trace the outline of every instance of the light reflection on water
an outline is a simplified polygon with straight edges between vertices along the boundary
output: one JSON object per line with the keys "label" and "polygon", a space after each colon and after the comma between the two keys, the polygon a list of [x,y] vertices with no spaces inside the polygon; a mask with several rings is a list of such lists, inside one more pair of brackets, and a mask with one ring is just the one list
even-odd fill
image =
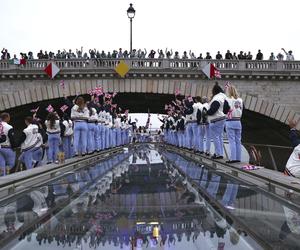
{"label": "light reflection on water", "polygon": [[[253,192],[247,188],[243,188],[233,181],[225,179],[217,174],[173,154],[159,152],[152,146],[141,146],[127,154],[121,154],[113,158],[82,170],[39,188],[29,194],[19,197],[17,201],[3,207],[0,212],[1,224],[1,240],[11,237],[6,249],[139,249],[260,249],[259,245],[241,227],[236,225],[231,218],[221,211],[212,207],[207,200],[197,191],[197,187],[183,176],[180,171],[184,172],[198,182],[200,188],[209,195],[217,199],[224,206],[231,209],[237,216],[238,201],[244,197],[253,196]],[[18,230],[23,232],[18,235]],[[32,228],[24,230],[28,226]]]}

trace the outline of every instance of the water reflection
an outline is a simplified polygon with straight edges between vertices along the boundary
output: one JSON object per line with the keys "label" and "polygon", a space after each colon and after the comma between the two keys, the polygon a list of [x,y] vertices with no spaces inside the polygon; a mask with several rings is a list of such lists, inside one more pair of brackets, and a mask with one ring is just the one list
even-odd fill
{"label": "water reflection", "polygon": [[240,219],[247,227],[251,231],[255,234],[260,236],[266,243],[273,248],[284,249],[299,249],[300,243],[300,216],[299,209],[291,204],[272,195],[255,186],[243,182],[227,175],[205,167],[190,161],[179,155],[169,152],[164,152],[163,154],[166,160],[170,162],[193,180],[204,194],[225,208],[231,214],[236,218]]}
{"label": "water reflection", "polygon": [[[106,161],[74,173],[70,173],[55,181],[21,196],[15,201],[2,207],[1,214],[2,224],[1,244],[8,242],[7,249],[74,249],[236,249],[260,249],[259,245],[248,235],[243,227],[237,225],[232,218],[226,211],[247,221],[251,216],[245,214],[246,205],[242,207],[242,201],[260,194],[250,187],[215,171],[210,170],[194,162],[189,161],[179,155],[168,152],[159,153],[153,146],[141,145],[125,154],[121,154]],[[207,195],[225,207],[224,211],[208,203]],[[184,173],[191,178],[186,178]]]}

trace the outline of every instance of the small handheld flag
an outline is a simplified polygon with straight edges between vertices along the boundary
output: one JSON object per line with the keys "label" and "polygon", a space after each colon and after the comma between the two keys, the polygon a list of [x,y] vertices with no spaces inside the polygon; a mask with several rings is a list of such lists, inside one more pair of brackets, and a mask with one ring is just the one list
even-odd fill
{"label": "small handheld flag", "polygon": [[53,112],[54,110],[54,109],[50,103],[46,109],[49,113]]}
{"label": "small handheld flag", "polygon": [[64,106],[60,107],[60,110],[64,113],[68,108],[68,106],[66,105],[62,105]]}
{"label": "small handheld flag", "polygon": [[37,109],[31,109],[30,112],[33,113],[37,113],[37,112],[39,109],[39,107],[35,108]]}

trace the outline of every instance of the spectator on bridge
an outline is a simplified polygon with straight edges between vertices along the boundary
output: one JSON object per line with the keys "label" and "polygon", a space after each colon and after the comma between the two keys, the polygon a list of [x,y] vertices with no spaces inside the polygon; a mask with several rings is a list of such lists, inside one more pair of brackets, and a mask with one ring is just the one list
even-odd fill
{"label": "spectator on bridge", "polygon": [[256,56],[256,60],[263,60],[263,54],[260,49],[259,51],[258,49],[258,52]]}
{"label": "spectator on bridge", "polygon": [[176,60],[180,59],[179,52],[177,51],[175,51],[174,58]]}
{"label": "spectator on bridge", "polygon": [[76,49],[77,58],[80,59],[82,58],[83,54],[83,47],[81,46],[80,50]]}
{"label": "spectator on bridge", "polygon": [[43,59],[49,59],[49,56],[46,50],[44,53]]}
{"label": "spectator on bridge", "polygon": [[202,53],[200,53],[198,58],[196,58],[202,60],[203,58]]}
{"label": "spectator on bridge", "polygon": [[94,50],[90,49],[89,51],[91,60],[92,59],[95,59],[96,57],[96,51],[98,50],[94,49]]}
{"label": "spectator on bridge", "polygon": [[284,58],[283,54],[282,54],[279,52],[276,57],[278,61],[282,61]]}
{"label": "spectator on bridge", "polygon": [[206,55],[205,59],[207,60],[211,60],[212,58],[209,52],[207,52]]}
{"label": "spectator on bridge", "polygon": [[167,47],[165,51],[166,57],[167,59],[171,59],[171,58],[173,54],[172,48],[169,52],[168,50]]}
{"label": "spectator on bridge", "polygon": [[157,50],[158,54],[158,59],[164,59],[165,55],[164,56],[163,50]]}
{"label": "spectator on bridge", "polygon": [[236,89],[233,85],[230,85],[227,89],[227,101],[229,105],[229,110],[227,114],[227,117],[225,125],[226,125],[226,130],[230,148],[230,160],[226,162],[228,163],[233,163],[240,162],[241,160],[241,136],[242,128],[241,121],[243,106],[243,102],[241,98],[240,98]]}
{"label": "spectator on bridge", "polygon": [[233,55],[233,60],[237,60],[238,58],[236,54],[236,52],[234,52]]}
{"label": "spectator on bridge", "polygon": [[226,54],[225,55],[225,59],[227,60],[229,60],[233,59],[233,56],[231,52],[229,51],[231,50],[227,50]]}
{"label": "spectator on bridge", "polygon": [[189,53],[190,59],[194,59],[193,60],[197,59],[194,53],[190,50]]}
{"label": "spectator on bridge", "polygon": [[142,59],[146,59],[145,58],[147,54],[147,50],[145,48],[144,51],[140,49],[139,49],[137,53],[138,53],[138,58]]}
{"label": "spectator on bridge", "polygon": [[1,52],[2,53],[1,58],[3,60],[9,60],[10,58],[10,54],[7,49],[3,48]]}
{"label": "spectator on bridge", "polygon": [[34,52],[30,51],[28,53],[28,58],[29,60],[33,60],[34,59],[33,54],[33,53]]}
{"label": "spectator on bridge", "polygon": [[188,56],[186,51],[185,50],[182,56],[182,59],[186,60],[187,58],[188,60]]}
{"label": "spectator on bridge", "polygon": [[106,59],[107,56],[106,55],[105,51],[103,49],[100,55],[101,60],[102,59]]}
{"label": "spectator on bridge", "polygon": [[273,52],[271,52],[271,54],[269,58],[270,62],[271,61],[275,60],[275,57]]}
{"label": "spectator on bridge", "polygon": [[121,47],[120,49],[119,47],[119,51],[117,55],[117,58],[121,58],[120,59],[124,58],[123,52]]}
{"label": "spectator on bridge", "polygon": [[294,57],[291,50],[287,52],[286,51],[283,47],[282,49],[286,56],[286,61],[294,61]]}
{"label": "spectator on bridge", "polygon": [[129,58],[129,54],[127,50],[126,49],[123,53],[124,58]]}
{"label": "spectator on bridge", "polygon": [[248,60],[252,60],[253,57],[250,51],[249,51],[247,55],[246,56],[247,61]]}
{"label": "spectator on bridge", "polygon": [[219,50],[216,55],[216,59],[218,60],[222,60],[223,58],[222,53],[221,55]]}
{"label": "spectator on bridge", "polygon": [[243,51],[240,51],[239,55],[238,53],[238,58],[239,60],[243,60],[247,58],[244,58],[244,56]]}
{"label": "spectator on bridge", "polygon": [[151,50],[148,56],[148,58],[152,58],[151,59],[155,58],[155,54],[157,53],[153,50]]}
{"label": "spectator on bridge", "polygon": [[40,50],[38,54],[37,52],[37,58],[40,59],[44,59],[44,54],[42,50]]}

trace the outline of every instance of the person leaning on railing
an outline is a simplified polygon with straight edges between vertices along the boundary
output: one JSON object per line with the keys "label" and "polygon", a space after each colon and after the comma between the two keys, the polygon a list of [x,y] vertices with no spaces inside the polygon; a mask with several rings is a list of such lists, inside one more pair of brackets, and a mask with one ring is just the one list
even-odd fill
{"label": "person leaning on railing", "polygon": [[285,175],[291,176],[295,177],[300,178],[300,140],[298,132],[296,129],[296,122],[292,120],[289,120],[290,132],[290,137],[292,145],[294,148],[294,149],[287,162],[284,172]]}

